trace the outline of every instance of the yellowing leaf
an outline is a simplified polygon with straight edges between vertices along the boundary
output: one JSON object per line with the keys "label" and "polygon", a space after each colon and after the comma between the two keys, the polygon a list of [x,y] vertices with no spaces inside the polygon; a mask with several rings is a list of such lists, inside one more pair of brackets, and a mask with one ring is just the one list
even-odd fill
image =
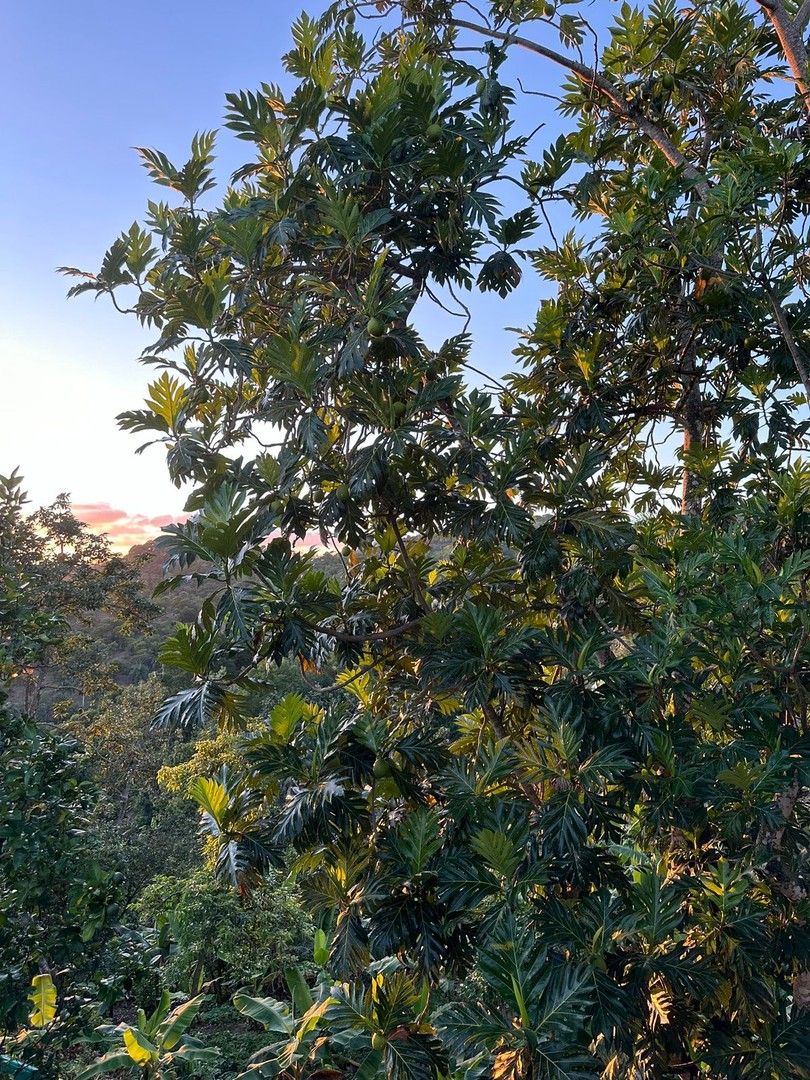
{"label": "yellowing leaf", "polygon": [[603,1071],[602,1080],[618,1080],[624,1068],[624,1063],[619,1054],[615,1054],[608,1062]]}
{"label": "yellowing leaf", "polygon": [[123,1034],[124,1043],[131,1059],[140,1065],[149,1063],[157,1059],[158,1054],[157,1047],[142,1033],[136,1029],[126,1028]]}
{"label": "yellowing leaf", "polygon": [[170,376],[165,372],[158,379],[149,386],[149,397],[146,402],[153,412],[163,420],[169,430],[173,430],[176,422],[187,403],[187,396],[178,379]]}
{"label": "yellowing leaf", "polygon": [[443,716],[449,716],[458,712],[461,706],[461,699],[456,696],[452,696],[445,694],[435,695],[433,700],[434,704]]}
{"label": "yellowing leaf", "polygon": [[300,1025],[296,1033],[295,1038],[301,1040],[313,1029],[323,1017],[329,1007],[336,1003],[337,999],[330,997],[311,1007],[303,1017]]}
{"label": "yellowing leaf", "polygon": [[654,1027],[659,1023],[663,1025],[668,1024],[672,1005],[671,996],[662,985],[654,989],[650,987],[650,1009],[652,1026]]}
{"label": "yellowing leaf", "polygon": [[525,1073],[523,1054],[521,1050],[507,1050],[497,1054],[492,1067],[492,1080],[519,1080]]}
{"label": "yellowing leaf", "polygon": [[209,817],[212,823],[218,825],[221,817],[229,802],[228,792],[222,784],[215,780],[203,777],[197,777],[189,786],[188,795],[196,801]]}
{"label": "yellowing leaf", "polygon": [[33,1026],[43,1028],[53,1021],[56,1014],[56,989],[50,974],[39,974],[32,979],[32,990],[28,997],[33,1006],[30,1015],[30,1021]]}

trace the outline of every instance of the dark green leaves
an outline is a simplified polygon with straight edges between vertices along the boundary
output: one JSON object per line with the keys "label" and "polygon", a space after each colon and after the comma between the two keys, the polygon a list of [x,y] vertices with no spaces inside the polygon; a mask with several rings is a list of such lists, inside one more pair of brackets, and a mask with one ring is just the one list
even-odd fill
{"label": "dark green leaves", "polygon": [[272,147],[279,144],[278,114],[283,111],[282,96],[278,88],[263,84],[261,92],[226,93],[228,105],[226,116],[227,127],[236,132],[239,138]]}
{"label": "dark green leaves", "polygon": [[[76,289],[132,296],[132,310],[161,334],[145,358],[159,369],[145,406],[121,422],[166,441],[172,478],[192,484],[189,521],[166,530],[171,565],[210,590],[196,624],[179,628],[161,655],[192,681],[161,713],[167,723],[248,726],[241,776],[197,790],[223,873],[247,891],[280,848],[292,849],[297,879],[331,939],[329,974],[350,984],[255,1067],[274,1073],[349,1067],[360,1078],[491,1074],[501,1080],[694,1073],[801,1075],[803,1040],[792,979],[806,975],[807,780],[808,472],[800,460],[808,422],[796,409],[808,342],[805,115],[802,96],[779,99],[767,14],[713,1],[682,12],[669,0],[620,10],[593,71],[579,52],[586,24],[575,5],[492,4],[479,15],[432,1],[396,5],[366,48],[360,18],[344,4],[296,22],[286,63],[295,85],[229,96],[230,129],[257,149],[215,211],[195,201],[211,182],[212,139],[199,136],[182,170],[157,151],[144,154],[153,179],[183,195],[183,205],[150,204],[147,230],[129,230]],[[515,134],[503,72],[513,36],[534,20],[560,33],[565,132],[527,163],[528,132]],[[481,346],[476,308],[467,328],[438,347],[423,307],[435,299],[454,311],[472,285],[505,297],[521,285],[521,258],[540,276],[538,314],[517,339],[515,371]],[[268,667],[297,662],[310,690],[274,709],[262,684]],[[456,995],[438,1019],[435,993]],[[314,545],[331,560],[315,569]]]}
{"label": "dark green leaves", "polygon": [[508,252],[497,252],[487,258],[478,275],[478,284],[481,291],[494,291],[504,297],[520,284],[522,273],[515,259]]}

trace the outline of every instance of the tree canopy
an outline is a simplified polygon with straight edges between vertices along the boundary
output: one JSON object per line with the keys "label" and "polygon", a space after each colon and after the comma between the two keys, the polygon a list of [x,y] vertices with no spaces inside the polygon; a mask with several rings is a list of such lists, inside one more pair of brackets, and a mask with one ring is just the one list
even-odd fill
{"label": "tree canopy", "polygon": [[[218,850],[218,871],[246,893],[288,853],[329,945],[325,968],[341,985],[330,996],[283,1013],[245,998],[239,1007],[291,1041],[269,1055],[258,1075],[311,1075],[348,1057],[357,1075],[570,1078],[810,1076],[808,848],[808,467],[803,458],[808,399],[806,5],[659,2],[618,9],[593,63],[586,4],[494,3],[472,19],[468,5],[410,0],[397,4],[335,4],[321,19],[299,18],[285,63],[297,86],[286,97],[276,85],[229,95],[226,126],[251,147],[251,158],[214,201],[213,133],[199,133],[182,168],[153,148],[139,151],[153,180],[171,192],[111,246],[97,274],[81,273],[71,292],[104,294],[158,334],[142,359],[156,370],[144,408],[123,414],[122,426],[164,444],[174,481],[191,485],[188,521],[165,530],[173,578],[212,585],[196,623],[179,628],[161,655],[193,680],[158,711],[158,723],[190,728],[212,722],[245,731],[243,772],[199,779],[194,790]],[[421,327],[426,303],[461,303],[472,288],[506,294],[539,281],[555,289],[517,339],[513,369],[499,381],[475,371],[468,330],[434,342]],[[558,105],[570,129],[545,148],[515,121],[518,94],[505,80],[514,47],[562,71]],[[291,656],[308,672],[336,666],[336,687],[314,703],[292,694],[270,711],[255,707],[268,672]],[[343,574],[327,576],[297,542],[312,532],[343,556]]]}
{"label": "tree canopy", "polygon": [[49,990],[54,990],[50,973],[58,971],[69,991],[63,1002],[57,1031],[52,1024],[55,1009],[40,1007],[32,1038],[27,1040],[32,1059],[53,1066],[61,1048],[59,1035],[82,1032],[82,1015],[96,995],[103,997],[110,988],[95,965],[112,925],[121,909],[117,875],[102,868],[95,859],[85,831],[98,792],[82,773],[78,744],[56,731],[40,727],[10,706],[8,690],[25,671],[41,663],[66,635],[68,610],[44,605],[35,568],[18,537],[27,535],[27,520],[22,512],[26,501],[18,474],[0,478],[0,771],[4,780],[0,789],[0,1046],[29,1018],[31,981],[47,975]]}
{"label": "tree canopy", "polygon": [[[0,495],[4,500],[4,515],[0,522],[0,541],[14,569],[5,579],[5,588],[10,589],[14,580],[22,582],[20,595],[35,622],[55,624],[52,636],[38,635],[34,654],[28,662],[16,664],[9,673],[17,681],[10,685],[12,697],[29,715],[37,716],[44,698],[49,705],[92,698],[114,686],[115,663],[109,660],[90,628],[93,618],[103,613],[109,616],[119,634],[146,633],[158,609],[147,598],[136,559],[128,559],[112,550],[110,538],[92,533],[72,512],[69,494],[61,494],[53,504],[24,514],[25,497],[21,495],[21,478],[16,471],[10,478],[0,478]],[[24,643],[17,617],[11,623],[10,642]]]}

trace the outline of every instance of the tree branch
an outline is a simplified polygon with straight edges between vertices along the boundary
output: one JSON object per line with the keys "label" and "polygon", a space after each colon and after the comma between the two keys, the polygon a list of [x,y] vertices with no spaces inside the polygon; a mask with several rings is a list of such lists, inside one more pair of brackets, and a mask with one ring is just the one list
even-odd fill
{"label": "tree branch", "polygon": [[672,165],[681,169],[686,177],[696,182],[696,189],[703,199],[709,195],[709,185],[705,177],[688,159],[661,127],[653,122],[629,102],[609,80],[595,70],[580,62],[523,36],[502,32],[461,19],[453,18],[453,25],[479,34],[498,39],[507,44],[515,44],[545,58],[569,71],[583,84],[596,90],[611,103],[614,111],[646,135],[658,148]]}
{"label": "tree branch", "polygon": [[810,111],[810,88],[808,84],[808,59],[803,33],[810,18],[810,0],[805,0],[796,17],[791,19],[782,0],[756,0],[773,26],[785,57],[791,70],[797,89],[804,100],[806,108]]}
{"label": "tree branch", "polygon": [[386,630],[378,631],[367,634],[358,634],[342,631],[301,618],[300,621],[315,631],[345,643],[363,643],[383,640],[403,634],[421,624],[421,619],[414,619]]}
{"label": "tree branch", "polygon": [[685,358],[684,369],[685,398],[680,417],[683,429],[683,443],[684,461],[682,485],[681,514],[691,516],[699,516],[701,511],[701,501],[698,478],[690,466],[688,455],[702,448],[704,429],[703,400],[697,368],[697,357],[693,345],[690,345]]}
{"label": "tree branch", "polygon": [[[490,725],[499,740],[505,740],[507,735],[501,718],[491,702],[485,702],[482,706],[482,712],[485,719]],[[519,765],[517,771],[513,775],[523,793],[532,805],[539,807],[543,804],[534,786],[526,781],[520,774],[521,770]]]}
{"label": "tree branch", "polygon": [[506,739],[506,733],[501,719],[494,707],[489,701],[482,705],[482,712],[484,717],[491,726],[497,738],[500,740]]}
{"label": "tree branch", "polygon": [[390,512],[388,519],[396,538],[397,544],[403,560],[410,583],[414,592],[414,597],[424,612],[428,612],[430,608],[426,598],[420,581],[408,552],[394,514]]}
{"label": "tree branch", "polygon": [[771,305],[778,327],[791,355],[795,367],[803,386],[807,403],[810,405],[810,377],[790,326],[784,309],[766,279],[762,279],[762,284]]}
{"label": "tree branch", "polygon": [[765,869],[765,874],[770,884],[787,899],[795,904],[807,899],[807,887],[781,858],[782,842],[788,823],[793,815],[803,790],[797,776],[775,799],[775,807],[781,815],[782,823],[772,826],[762,826],[757,842],[773,854],[774,858]]}

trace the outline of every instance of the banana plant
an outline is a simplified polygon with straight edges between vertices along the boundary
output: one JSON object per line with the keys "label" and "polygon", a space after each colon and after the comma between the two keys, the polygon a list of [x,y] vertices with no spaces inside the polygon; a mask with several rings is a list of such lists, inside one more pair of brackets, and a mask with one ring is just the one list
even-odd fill
{"label": "banana plant", "polygon": [[399,961],[390,957],[369,965],[370,985],[345,983],[331,988],[325,979],[312,992],[297,969],[289,969],[286,976],[293,1006],[268,998],[236,997],[233,1001],[240,1012],[263,1025],[274,1037],[271,1043],[256,1054],[238,1080],[255,1080],[278,1077],[282,1080],[335,1080],[350,1073],[355,1080],[431,1080],[444,1071],[444,1060],[433,1028],[424,1022],[429,999],[427,984],[405,971]]}
{"label": "banana plant", "polygon": [[326,982],[321,982],[313,994],[299,969],[290,967],[285,973],[291,1000],[289,1004],[269,997],[259,998],[241,994],[234,997],[234,1004],[240,1013],[263,1026],[272,1036],[271,1042],[252,1056],[246,1069],[236,1080],[257,1080],[272,1077],[281,1077],[285,1080],[299,1080],[316,1075],[323,1077],[330,1075],[322,1032],[326,1012],[333,1000]]}
{"label": "banana plant", "polygon": [[[58,1023],[57,1012],[57,994],[55,985],[50,974],[41,973],[33,977],[28,999],[30,1003],[29,1026],[19,1030],[11,1040],[9,1047],[15,1054],[24,1053]],[[20,1080],[33,1080],[41,1075],[39,1070],[23,1063],[6,1054],[0,1054],[0,1076],[10,1076]]]}
{"label": "banana plant", "polygon": [[125,1069],[145,1080],[173,1080],[183,1072],[194,1071],[198,1064],[217,1062],[219,1050],[204,1047],[200,1041],[186,1034],[198,1014],[207,995],[199,995],[172,1009],[169,991],[164,991],[154,1012],[148,1018],[142,1009],[138,1010],[136,1024],[102,1025],[100,1031],[117,1044],[80,1074],[77,1080],[86,1080]]}

